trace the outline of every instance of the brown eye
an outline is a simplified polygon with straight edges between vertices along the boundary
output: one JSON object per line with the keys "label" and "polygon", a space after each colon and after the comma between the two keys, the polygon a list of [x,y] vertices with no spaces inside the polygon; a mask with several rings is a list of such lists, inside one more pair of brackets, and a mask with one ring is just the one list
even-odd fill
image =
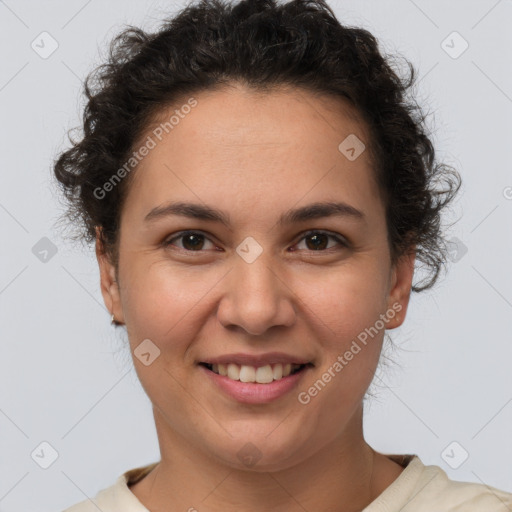
{"label": "brown eye", "polygon": [[[207,236],[200,232],[192,231],[188,231],[177,234],[163,243],[164,247],[174,246],[188,252],[202,252],[205,247],[205,243],[208,242],[212,244],[212,248],[216,247]],[[339,236],[321,231],[310,231],[303,236],[300,242],[305,239],[307,251],[322,252],[333,248],[333,245],[329,246],[329,239],[333,240],[343,247],[348,247],[349,245],[347,241]],[[181,245],[175,244],[175,240],[181,240]]]}
{"label": "brown eye", "polygon": [[306,241],[306,249],[313,251],[322,251],[333,247],[327,247],[329,239],[335,240],[340,245],[344,247],[348,247],[348,243],[343,239],[338,236],[326,232],[320,231],[311,231],[306,233],[301,240],[309,240],[309,242]]}
{"label": "brown eye", "polygon": [[188,231],[177,235],[172,238],[165,241],[164,244],[165,247],[172,245],[176,245],[173,242],[180,239],[182,240],[182,246],[176,246],[179,248],[187,251],[194,252],[200,252],[204,248],[205,242],[208,238],[203,234],[198,232]]}

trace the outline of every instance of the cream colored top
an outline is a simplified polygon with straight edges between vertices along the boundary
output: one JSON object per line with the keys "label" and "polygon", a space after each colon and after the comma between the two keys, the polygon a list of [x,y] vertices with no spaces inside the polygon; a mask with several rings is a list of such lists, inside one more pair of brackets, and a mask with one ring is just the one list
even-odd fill
{"label": "cream colored top", "polygon": [[[405,468],[396,480],[389,486],[370,504],[361,512],[512,512],[512,494],[483,484],[456,481],[450,480],[445,472],[440,467],[433,465],[425,466],[416,454],[386,455]],[[113,485],[98,492],[93,500],[86,500],[68,508],[62,512],[127,512],[149,512],[129,489],[129,484],[134,484],[150,472],[158,463],[131,469],[120,476]]]}

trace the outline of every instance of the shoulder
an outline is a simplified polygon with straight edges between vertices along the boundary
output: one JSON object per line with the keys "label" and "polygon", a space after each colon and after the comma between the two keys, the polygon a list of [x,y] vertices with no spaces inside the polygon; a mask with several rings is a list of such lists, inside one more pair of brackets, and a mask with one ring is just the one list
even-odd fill
{"label": "shoulder", "polygon": [[112,512],[118,509],[114,508],[119,498],[119,492],[123,485],[122,477],[121,477],[112,485],[99,491],[94,498],[81,501],[64,510],[63,512],[98,512],[99,509],[103,512]]}
{"label": "shoulder", "polygon": [[403,471],[399,475],[369,506],[365,508],[363,512],[391,512],[395,511],[406,512],[512,512],[512,494],[485,484],[451,480],[441,467],[434,465],[425,465],[416,454],[398,455],[386,454],[390,459],[404,467]]}
{"label": "shoulder", "polygon": [[435,510],[439,512],[512,512],[512,494],[485,484],[451,480],[443,469],[438,466],[432,465],[425,466],[418,457],[414,457],[411,469],[416,476],[411,483],[406,504],[401,512],[431,512]]}
{"label": "shoulder", "polygon": [[[503,512],[512,511],[512,494],[485,484],[451,480],[442,469],[436,466],[426,466],[428,473],[432,478],[432,489],[428,490],[425,486],[425,511],[432,507],[449,512]],[[423,490],[419,489],[418,498],[421,503],[420,494]],[[424,508],[418,509],[418,512]]]}
{"label": "shoulder", "polygon": [[121,509],[124,512],[148,512],[146,508],[142,505],[130,490],[128,485],[136,482],[152,470],[158,463],[152,463],[152,464],[135,468],[127,471],[117,478],[114,484],[99,491],[93,499],[84,500],[73,505],[61,512],[98,512],[99,509],[103,512],[116,512]]}
{"label": "shoulder", "polygon": [[93,512],[94,509],[97,512],[98,508],[97,507],[92,501],[88,500],[87,500],[75,504],[68,508],[67,508],[61,512]]}

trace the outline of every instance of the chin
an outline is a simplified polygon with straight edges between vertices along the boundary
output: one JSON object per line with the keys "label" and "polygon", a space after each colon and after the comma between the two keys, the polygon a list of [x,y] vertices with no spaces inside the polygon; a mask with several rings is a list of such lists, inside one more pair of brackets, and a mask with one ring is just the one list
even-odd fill
{"label": "chin", "polygon": [[231,437],[225,436],[220,442],[212,442],[206,449],[224,464],[239,470],[245,470],[261,472],[284,470],[296,464],[305,458],[310,450],[306,450],[307,440],[312,438],[313,433],[307,437],[303,431],[298,433],[288,427],[280,429],[279,422],[273,422],[271,428],[256,430],[253,423],[245,429],[240,425],[240,433]]}

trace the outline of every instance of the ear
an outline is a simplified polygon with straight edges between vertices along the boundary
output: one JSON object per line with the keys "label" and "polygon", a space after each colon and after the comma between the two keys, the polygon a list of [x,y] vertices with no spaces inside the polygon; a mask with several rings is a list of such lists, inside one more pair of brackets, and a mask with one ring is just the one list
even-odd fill
{"label": "ear", "polygon": [[409,253],[405,254],[400,258],[392,269],[390,280],[390,288],[388,293],[387,304],[388,310],[392,310],[396,311],[396,315],[386,324],[386,329],[393,329],[399,327],[404,322],[408,306],[411,290],[414,271],[414,266],[416,254],[416,246],[414,246]]}
{"label": "ear", "polygon": [[105,251],[100,239],[100,235],[101,227],[96,226],[96,243],[95,250],[100,272],[100,276],[101,292],[106,306],[110,313],[114,315],[116,322],[120,323],[124,323],[124,319],[120,296],[119,289],[115,274],[115,266],[113,265]]}

